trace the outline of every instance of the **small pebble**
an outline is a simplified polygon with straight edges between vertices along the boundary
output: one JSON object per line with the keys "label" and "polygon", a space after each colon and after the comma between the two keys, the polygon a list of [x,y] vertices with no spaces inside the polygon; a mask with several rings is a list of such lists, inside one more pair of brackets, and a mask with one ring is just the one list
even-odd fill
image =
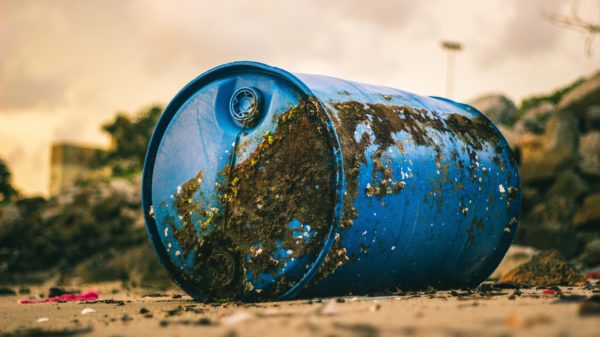
{"label": "small pebble", "polygon": [[94,309],[90,308],[84,308],[81,312],[82,315],[86,315],[89,314],[97,312]]}

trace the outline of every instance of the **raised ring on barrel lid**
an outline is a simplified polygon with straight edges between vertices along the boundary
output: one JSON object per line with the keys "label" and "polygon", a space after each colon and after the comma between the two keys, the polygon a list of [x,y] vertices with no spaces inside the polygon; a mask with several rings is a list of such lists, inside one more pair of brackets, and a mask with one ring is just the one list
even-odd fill
{"label": "raised ring on barrel lid", "polygon": [[257,89],[249,87],[243,87],[236,90],[232,96],[229,105],[230,114],[235,121],[241,126],[250,128],[254,126],[260,117],[260,110],[262,101],[260,93]]}

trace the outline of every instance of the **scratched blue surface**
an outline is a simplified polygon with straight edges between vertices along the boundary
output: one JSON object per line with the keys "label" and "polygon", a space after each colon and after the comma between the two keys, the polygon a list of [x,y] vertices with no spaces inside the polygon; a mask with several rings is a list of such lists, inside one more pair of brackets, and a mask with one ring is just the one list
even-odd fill
{"label": "scratched blue surface", "polygon": [[[358,179],[358,195],[353,202],[358,214],[351,227],[340,227],[348,176],[342,175],[344,146],[336,129],[341,126],[335,103],[353,101],[365,104],[380,104],[424,109],[431,117],[434,112],[443,119],[454,113],[470,118],[485,118],[474,108],[444,99],[416,95],[392,88],[362,84],[324,76],[295,74],[255,62],[237,62],[218,67],[198,77],[182,90],[166,108],[150,143],[144,171],[143,202],[148,231],[162,262],[179,285],[196,297],[203,297],[185,275],[193,275],[194,254],[182,254],[178,241],[164,232],[169,227],[161,220],[170,215],[181,226],[176,212],[168,205],[177,188],[201,171],[206,185],[194,197],[194,201],[208,207],[221,208],[215,197],[214,183],[225,183],[217,174],[232,161],[232,151],[236,141],[256,138],[246,149],[238,151],[234,163],[246,159],[255,149],[265,132],[275,132],[277,116],[298,103],[301,97],[316,97],[327,115],[336,160],[337,200],[329,233],[322,244],[320,255],[290,259],[287,251],[279,248],[272,257],[282,263],[276,276],[246,274],[245,279],[257,290],[267,289],[284,277],[295,282],[281,297],[329,295],[348,293],[366,293],[403,287],[408,288],[474,286],[487,277],[501,260],[512,240],[519,219],[520,197],[518,172],[506,140],[500,141],[501,154],[487,142],[476,154],[473,180],[467,167],[471,162],[463,140],[450,132],[427,129],[428,134],[441,149],[443,155],[440,164],[448,168],[441,170],[436,160],[436,151],[431,147],[416,144],[405,131],[394,133],[394,140],[403,144],[403,151],[394,145],[386,149],[383,156],[393,170],[393,180],[406,184],[400,193],[386,195],[379,199],[365,192],[373,179],[373,155],[379,147],[372,142],[366,149],[366,162],[360,168]],[[240,134],[240,128],[229,120],[225,102],[234,90],[243,86],[257,87],[265,99],[264,115],[252,132]],[[330,251],[337,236],[340,243],[335,249],[345,248],[348,260],[324,279],[318,276],[325,257]],[[309,225],[294,219],[288,225],[296,238],[306,244],[315,236]],[[354,137],[357,141],[365,134],[374,137],[371,125],[364,123],[357,125]],[[509,187],[517,190],[512,203],[507,203]],[[200,236],[211,230],[195,227]],[[260,248],[261,242],[255,242],[253,249]],[[462,159],[464,166],[455,165]],[[203,220],[195,214],[193,220]]]}

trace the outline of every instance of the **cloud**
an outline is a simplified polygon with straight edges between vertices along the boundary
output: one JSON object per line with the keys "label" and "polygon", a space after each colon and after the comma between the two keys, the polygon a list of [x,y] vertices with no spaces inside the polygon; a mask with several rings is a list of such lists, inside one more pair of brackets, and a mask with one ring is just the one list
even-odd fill
{"label": "cloud", "polygon": [[412,19],[418,16],[417,10],[429,1],[395,0],[381,0],[376,2],[357,0],[336,0],[334,1],[314,1],[315,7],[321,10],[329,11],[343,19],[368,23],[383,29],[394,30],[403,29],[412,23]]}
{"label": "cloud", "polygon": [[496,27],[494,35],[484,35],[477,38],[485,45],[480,58],[483,65],[497,64],[509,58],[525,57],[527,58],[546,53],[553,49],[560,40],[561,36],[559,29],[551,24],[544,18],[544,14],[556,11],[564,4],[571,0],[530,0],[526,1],[514,0],[509,0],[504,3],[511,13],[506,20]]}
{"label": "cloud", "polygon": [[[52,141],[67,140],[106,144],[107,140],[99,129],[100,124],[111,119],[117,111],[134,111],[153,102],[166,103],[187,83],[202,72],[220,64],[237,60],[257,60],[292,71],[329,75],[361,82],[385,85],[423,94],[444,95],[446,56],[439,46],[440,40],[447,37],[465,43],[465,49],[457,58],[457,99],[469,98],[484,90],[503,91],[516,97],[564,83],[596,67],[594,62],[583,59],[579,42],[565,41],[563,31],[543,21],[538,7],[564,6],[569,0],[496,0],[479,1],[439,0],[434,1],[386,0],[371,2],[356,0],[308,0],[300,2],[288,0],[218,1],[174,0],[64,0],[42,1],[0,0],[0,133],[3,145],[0,149],[0,156],[11,156],[17,183],[28,191],[44,193],[48,184],[48,150]],[[532,69],[537,66],[535,76],[518,76]],[[571,67],[555,66],[570,61]]]}

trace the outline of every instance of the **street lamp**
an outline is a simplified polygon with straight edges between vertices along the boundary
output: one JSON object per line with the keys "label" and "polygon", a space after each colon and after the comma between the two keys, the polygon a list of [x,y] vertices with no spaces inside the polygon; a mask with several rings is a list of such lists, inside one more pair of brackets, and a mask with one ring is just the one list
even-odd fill
{"label": "street lamp", "polygon": [[458,42],[446,40],[441,42],[441,47],[447,51],[447,75],[446,92],[447,90],[446,96],[451,99],[453,95],[454,69],[454,61],[455,53],[463,49],[462,45]]}

